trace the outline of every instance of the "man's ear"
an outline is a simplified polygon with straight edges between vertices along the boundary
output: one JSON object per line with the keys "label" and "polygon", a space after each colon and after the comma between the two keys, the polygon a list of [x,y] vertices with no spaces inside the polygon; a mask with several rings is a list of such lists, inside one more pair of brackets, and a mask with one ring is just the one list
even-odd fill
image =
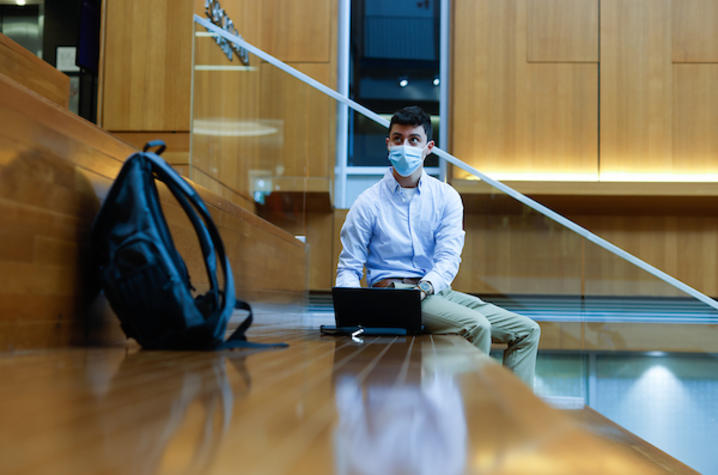
{"label": "man's ear", "polygon": [[426,146],[427,148],[427,155],[430,153],[433,148],[435,144],[436,143],[432,140],[428,142]]}
{"label": "man's ear", "polygon": [[391,139],[387,136],[385,139],[385,141],[387,149],[388,151],[390,140]]}

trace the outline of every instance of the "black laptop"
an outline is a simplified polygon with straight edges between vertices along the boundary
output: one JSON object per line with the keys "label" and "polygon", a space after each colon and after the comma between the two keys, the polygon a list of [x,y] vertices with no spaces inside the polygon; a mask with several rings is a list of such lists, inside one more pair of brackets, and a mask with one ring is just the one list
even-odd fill
{"label": "black laptop", "polygon": [[355,327],[362,327],[369,333],[369,329],[377,329],[376,333],[381,333],[381,329],[403,329],[408,334],[417,334],[422,331],[420,290],[416,289],[372,288],[357,288],[336,287],[332,289],[336,328]]}

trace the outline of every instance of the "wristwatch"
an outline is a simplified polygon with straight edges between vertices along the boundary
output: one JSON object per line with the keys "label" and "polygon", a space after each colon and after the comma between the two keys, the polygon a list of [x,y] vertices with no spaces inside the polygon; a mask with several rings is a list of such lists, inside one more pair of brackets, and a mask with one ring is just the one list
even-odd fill
{"label": "wristwatch", "polygon": [[434,292],[433,286],[430,281],[423,280],[418,282],[417,287],[428,296],[433,294]]}

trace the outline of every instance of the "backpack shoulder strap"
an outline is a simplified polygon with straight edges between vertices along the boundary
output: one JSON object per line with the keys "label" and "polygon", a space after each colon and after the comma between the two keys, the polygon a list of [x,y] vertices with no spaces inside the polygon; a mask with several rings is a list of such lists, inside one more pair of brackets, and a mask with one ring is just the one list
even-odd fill
{"label": "backpack shoulder strap", "polygon": [[270,349],[268,348],[284,348],[289,346],[285,343],[260,343],[247,341],[245,334],[253,319],[253,313],[251,307],[247,302],[237,299],[235,308],[249,311],[249,315],[245,319],[235,330],[219,348],[220,349],[243,348]]}
{"label": "backpack shoulder strap", "polygon": [[[211,281],[216,289],[216,260],[210,241],[216,250],[216,256],[220,261],[224,278],[223,305],[214,315],[210,316],[210,324],[215,326],[217,333],[215,339],[223,342],[214,349],[244,348],[255,348],[259,349],[288,347],[287,343],[259,343],[247,341],[245,333],[253,321],[253,314],[251,306],[246,302],[235,298],[233,277],[229,262],[219,233],[203,201],[196,192],[181,176],[156,154],[147,152],[150,147],[158,147],[158,154],[166,148],[162,141],[153,141],[147,143],[143,149],[145,157],[152,163],[153,171],[159,180],[163,182],[177,199],[190,218],[200,238],[202,245],[207,270]],[[233,333],[224,341],[224,336],[225,324],[217,325],[220,319],[225,317],[228,321],[234,308],[246,310],[250,313]],[[195,209],[199,212],[202,219],[198,219]],[[206,239],[207,232],[210,239]]]}
{"label": "backpack shoulder strap", "polygon": [[[224,298],[220,306],[212,315],[208,316],[207,323],[214,326],[216,330],[215,340],[223,340],[225,325],[218,325],[221,319],[228,319],[235,306],[234,282],[231,269],[220,235],[206,206],[195,190],[173,169],[162,159],[157,154],[147,151],[152,147],[159,147],[158,152],[163,151],[165,147],[163,141],[152,141],[145,144],[143,156],[151,163],[153,171],[157,179],[164,183],[183,208],[191,221],[199,238],[209,279],[212,287],[212,294],[216,296],[219,302],[219,293]],[[216,260],[219,260],[224,278],[224,289],[219,292],[216,271]]]}

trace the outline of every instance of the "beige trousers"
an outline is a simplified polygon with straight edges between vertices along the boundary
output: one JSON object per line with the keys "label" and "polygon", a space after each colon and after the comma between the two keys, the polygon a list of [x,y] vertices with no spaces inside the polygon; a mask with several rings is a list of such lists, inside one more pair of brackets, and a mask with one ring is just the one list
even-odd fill
{"label": "beige trousers", "polygon": [[531,388],[533,388],[537,350],[540,337],[540,327],[536,322],[528,318],[483,301],[477,297],[448,289],[424,299],[422,303],[422,320],[427,331],[438,334],[455,333],[461,334],[482,352],[488,355],[492,342],[505,343],[508,347],[503,354],[503,364],[512,371]]}

